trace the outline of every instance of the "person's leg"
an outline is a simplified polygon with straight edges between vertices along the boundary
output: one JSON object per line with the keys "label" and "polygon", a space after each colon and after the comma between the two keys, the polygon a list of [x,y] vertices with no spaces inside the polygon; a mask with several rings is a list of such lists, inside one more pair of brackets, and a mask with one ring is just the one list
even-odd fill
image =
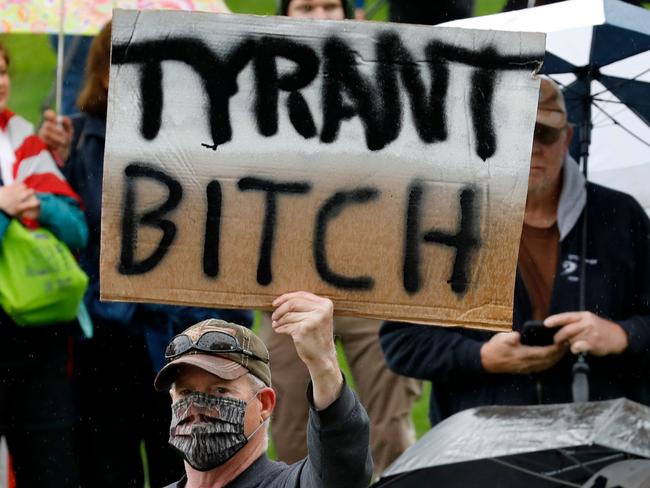
{"label": "person's leg", "polygon": [[371,447],[374,464],[374,475],[377,476],[408,447],[415,442],[415,432],[411,417],[411,410],[422,391],[421,383],[416,380],[397,375],[390,371],[386,365],[379,341],[378,334],[381,321],[349,317],[335,317],[335,334],[341,338],[345,352],[361,401],[369,414],[371,425]]}
{"label": "person's leg", "polygon": [[277,394],[277,401],[271,422],[271,434],[276,451],[279,460],[288,463],[293,463],[305,457],[307,453],[306,442],[306,428],[309,409],[306,397],[306,391],[310,378],[307,368],[297,355],[292,339],[286,335],[273,332],[270,319],[270,314],[264,313],[262,317],[262,327],[260,335],[266,344],[270,354],[270,362],[273,387]]}

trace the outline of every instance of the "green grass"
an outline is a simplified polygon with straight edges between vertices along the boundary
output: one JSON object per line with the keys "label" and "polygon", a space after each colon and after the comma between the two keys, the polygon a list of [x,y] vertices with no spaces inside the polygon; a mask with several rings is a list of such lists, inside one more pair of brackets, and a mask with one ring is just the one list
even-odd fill
{"label": "green grass", "polygon": [[[428,404],[431,388],[430,383],[426,383],[423,393],[419,400],[415,404],[412,411],[412,417],[416,430],[417,438],[419,438],[430,429],[430,426],[428,418],[428,412],[429,408]],[[354,389],[355,385],[346,358],[340,343],[337,343],[337,352],[339,363],[349,385],[351,385]]]}
{"label": "green grass", "polygon": [[7,48],[11,55],[10,73],[11,77],[11,84],[10,107],[16,112],[22,115],[35,124],[40,121],[41,106],[52,86],[55,74],[56,57],[49,44],[48,35],[35,35],[15,34],[13,35],[0,35],[0,40]]}
{"label": "green grass", "polygon": [[276,4],[275,0],[225,0],[231,10],[237,13],[258,14],[261,15],[275,13],[276,9]]}
{"label": "green grass", "polygon": [[[412,417],[416,430],[417,438],[419,438],[430,429],[430,426],[428,416],[429,405],[428,405],[431,388],[430,383],[426,383],[422,395],[413,408],[412,413]],[[349,385],[351,385],[354,389],[355,385],[346,358],[340,343],[337,343],[337,352],[339,363]]]}

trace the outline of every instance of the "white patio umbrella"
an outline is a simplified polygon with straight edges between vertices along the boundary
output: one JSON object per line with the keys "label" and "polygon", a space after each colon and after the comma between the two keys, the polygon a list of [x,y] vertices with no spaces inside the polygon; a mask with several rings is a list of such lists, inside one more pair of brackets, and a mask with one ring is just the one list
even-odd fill
{"label": "white patio umbrella", "polygon": [[588,174],[589,180],[630,193],[650,212],[650,67],[650,11],[616,0],[571,0],[534,8],[450,22],[442,25],[478,29],[547,32],[547,55],[541,72],[549,75],[564,87],[571,121],[579,126],[587,121],[582,130],[576,132],[572,153],[578,160],[581,137],[588,150]]}

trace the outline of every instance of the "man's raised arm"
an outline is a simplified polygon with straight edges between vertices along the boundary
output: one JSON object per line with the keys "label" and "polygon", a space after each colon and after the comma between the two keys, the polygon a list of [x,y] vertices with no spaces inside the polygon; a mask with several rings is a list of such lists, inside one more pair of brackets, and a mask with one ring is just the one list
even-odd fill
{"label": "man's raised arm", "polygon": [[360,488],[368,486],[372,473],[372,461],[369,448],[369,421],[365,411],[355,394],[345,383],[338,364],[333,333],[333,305],[330,300],[307,292],[294,292],[280,296],[273,303],[276,309],[272,316],[272,325],[276,333],[286,334],[291,336],[299,356],[308,368],[312,380],[308,394],[311,405],[308,432],[308,457],[304,467],[300,472],[300,487],[313,487]]}

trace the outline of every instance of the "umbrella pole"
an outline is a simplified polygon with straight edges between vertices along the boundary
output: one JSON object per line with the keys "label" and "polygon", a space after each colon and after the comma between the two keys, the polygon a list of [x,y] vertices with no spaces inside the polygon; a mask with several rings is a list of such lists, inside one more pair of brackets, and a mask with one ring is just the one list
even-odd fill
{"label": "umbrella pole", "polygon": [[64,32],[65,10],[65,0],[60,0],[60,19],[58,36],[57,57],[56,85],[55,108],[56,113],[60,114],[62,107],[62,91],[63,77],[64,55],[64,43],[65,39]]}
{"label": "umbrella pole", "polygon": [[[591,141],[591,95],[587,94],[583,103],[583,119],[580,128],[580,162],[582,166],[582,170],[586,181],[588,174],[588,169],[589,149]],[[586,201],[583,213],[581,244],[580,279],[579,288],[579,305],[580,311],[586,310],[586,263],[587,241],[587,220],[588,206]],[[588,84],[590,86],[590,79]]]}
{"label": "umbrella pole", "polygon": [[[588,169],[589,148],[591,141],[591,96],[590,92],[591,80],[591,76],[589,73],[587,80],[587,85],[589,88],[589,92],[585,94],[583,102],[583,115],[579,133],[580,141],[580,161],[583,173],[586,180]],[[585,402],[589,401],[589,366],[586,361],[586,353],[580,353],[572,368],[572,396],[574,402]],[[585,201],[582,224],[581,237],[580,275],[579,288],[579,307],[580,311],[586,311],[586,275],[588,224],[588,202]]]}

